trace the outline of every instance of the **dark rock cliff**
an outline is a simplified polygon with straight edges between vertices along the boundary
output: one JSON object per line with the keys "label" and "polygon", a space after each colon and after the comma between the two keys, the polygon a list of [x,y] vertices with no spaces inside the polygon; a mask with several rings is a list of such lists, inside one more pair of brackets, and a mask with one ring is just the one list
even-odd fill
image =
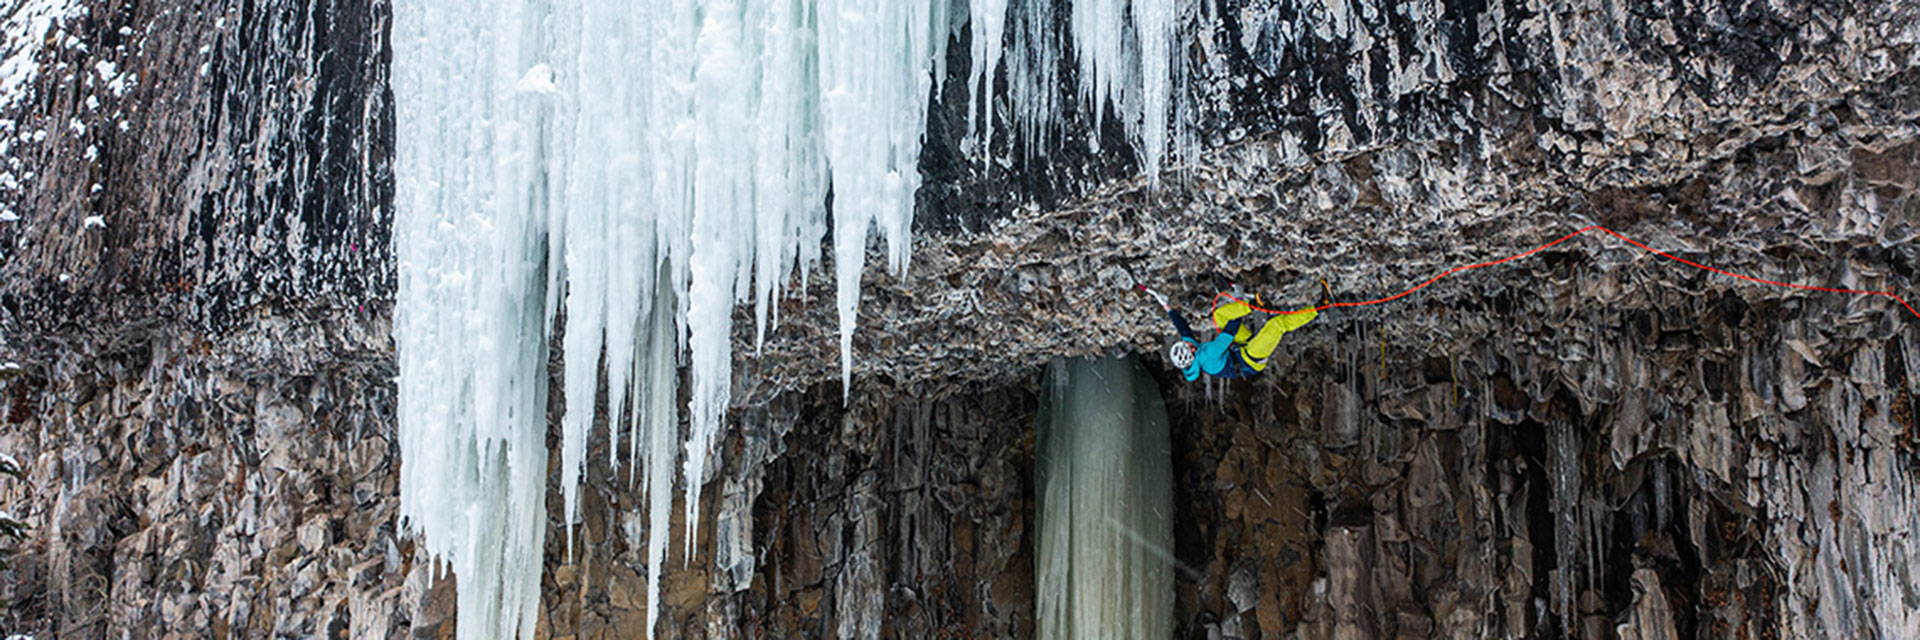
{"label": "dark rock cliff", "polygon": [[5,508],[35,527],[0,582],[0,630],[54,638],[137,637],[381,637],[407,629],[403,590],[422,590],[426,578],[395,523],[398,453],[393,441],[394,367],[385,311],[393,282],[388,233],[392,120],[386,84],[386,3],[134,2],[82,2],[37,51],[40,73],[15,106],[10,151],[25,169],[25,186],[0,197],[21,219],[0,224],[0,329],[7,353],[26,373],[9,381],[0,448],[27,466],[27,481],[0,483]]}
{"label": "dark rock cliff", "polygon": [[[856,347],[853,404],[842,408],[825,291],[796,292],[764,353],[737,361],[734,424],[712,479],[695,559],[673,558],[663,599],[662,637],[1026,637],[1032,627],[1032,428],[1042,365],[1054,357],[1158,350],[1169,329],[1148,302],[1123,288],[1139,277],[1200,312],[1217,270],[1279,301],[1304,301],[1324,276],[1344,300],[1390,295],[1451,266],[1507,256],[1595,222],[1684,256],[1764,278],[1913,293],[1920,201],[1920,8],[1908,3],[1402,4],[1225,0],[1185,8],[1186,95],[1200,153],[1174,159],[1157,188],[1136,176],[1116,136],[1071,113],[1047,143],[1000,141],[991,163],[961,141],[968,106],[965,82],[948,82],[933,105],[913,268],[904,281],[870,274]],[[1449,278],[1395,305],[1332,311],[1287,341],[1263,380],[1192,386],[1161,370],[1175,441],[1179,637],[1896,637],[1920,635],[1914,563],[1920,323],[1886,300],[1784,290],[1715,277],[1595,235],[1514,263]],[[0,630],[44,637],[436,637],[452,631],[451,588],[398,532],[389,303],[392,116],[385,77],[388,3],[90,2],[65,28],[79,43],[42,49],[43,74],[12,114],[13,151],[35,175],[1,199],[23,219],[0,224],[0,334],[26,374],[8,379],[0,449],[22,460],[28,480],[0,479],[4,509],[35,526],[0,583]],[[636,638],[644,607],[641,498],[631,477],[591,455],[577,544],[568,555],[554,489],[543,635]],[[133,82],[116,90],[96,71],[103,60]]]}

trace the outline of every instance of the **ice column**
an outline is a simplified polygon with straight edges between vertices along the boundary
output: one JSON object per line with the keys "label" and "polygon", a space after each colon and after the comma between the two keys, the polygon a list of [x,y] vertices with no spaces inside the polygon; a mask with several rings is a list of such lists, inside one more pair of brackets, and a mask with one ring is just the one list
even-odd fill
{"label": "ice column", "polygon": [[521,19],[538,8],[531,2],[417,4],[397,13],[392,34],[400,55],[393,68],[400,133],[396,141],[395,245],[399,278],[394,330],[398,349],[402,519],[458,577],[459,638],[530,637],[536,620],[545,529],[548,274],[547,217],[555,197],[545,167],[556,150],[551,121],[556,102],[523,73],[537,64],[546,40],[538,25]]}
{"label": "ice column", "polygon": [[644,461],[644,490],[647,500],[647,636],[651,637],[657,621],[661,579],[666,562],[673,494],[673,463],[679,448],[678,412],[676,407],[679,345],[673,291],[664,278],[656,287],[656,300],[644,325],[638,360],[641,364],[633,383],[632,441],[635,455]]}
{"label": "ice column", "polygon": [[1158,639],[1170,637],[1173,629],[1171,454],[1165,409],[1154,382],[1136,361],[1117,359],[1079,359],[1052,363],[1048,373],[1048,398],[1040,418],[1038,462],[1039,516],[1036,568],[1038,637],[1044,640],[1131,638]]}

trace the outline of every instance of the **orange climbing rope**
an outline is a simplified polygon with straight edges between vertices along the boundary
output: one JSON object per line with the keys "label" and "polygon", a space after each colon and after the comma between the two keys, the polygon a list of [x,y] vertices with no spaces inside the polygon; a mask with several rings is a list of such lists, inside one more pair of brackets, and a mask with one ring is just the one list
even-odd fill
{"label": "orange climbing rope", "polygon": [[[1439,274],[1403,292],[1390,296],[1371,300],[1350,302],[1334,302],[1312,308],[1315,312],[1337,307],[1358,307],[1386,303],[1409,295],[1455,273],[1501,264],[1531,255],[1565,242],[1589,231],[1599,230],[1652,254],[1714,273],[1768,285],[1805,290],[1868,296],[1883,296],[1898,302],[1917,318],[1920,318],[1920,311],[1902,297],[1890,291],[1859,290],[1824,287],[1781,282],[1730,272],[1659,251],[1601,225],[1591,225],[1530,250],[1494,261],[1455,267]],[[1213,306],[1218,307],[1222,298],[1244,303],[1255,310],[1278,315],[1288,315],[1306,312],[1306,309],[1290,310],[1277,310],[1262,308],[1225,292],[1214,295]]]}

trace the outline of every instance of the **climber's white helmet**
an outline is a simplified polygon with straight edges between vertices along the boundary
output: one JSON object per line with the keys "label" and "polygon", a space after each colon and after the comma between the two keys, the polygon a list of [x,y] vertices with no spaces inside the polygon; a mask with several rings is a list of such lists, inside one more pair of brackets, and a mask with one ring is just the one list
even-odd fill
{"label": "climber's white helmet", "polygon": [[1168,348],[1167,354],[1170,361],[1176,369],[1184,370],[1192,366],[1196,353],[1195,345],[1190,341],[1183,339],[1174,341]]}

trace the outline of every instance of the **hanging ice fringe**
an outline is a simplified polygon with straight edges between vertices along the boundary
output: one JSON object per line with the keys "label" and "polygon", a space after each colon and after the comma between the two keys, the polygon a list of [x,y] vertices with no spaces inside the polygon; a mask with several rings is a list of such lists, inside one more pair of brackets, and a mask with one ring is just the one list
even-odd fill
{"label": "hanging ice fringe", "polygon": [[[598,387],[605,385],[610,416],[634,415],[633,433],[609,432],[616,465],[624,436],[647,477],[650,595],[657,595],[660,566],[666,559],[673,465],[679,463],[685,498],[684,541],[690,548],[699,533],[700,494],[730,401],[734,307],[752,301],[756,340],[766,337],[775,301],[793,274],[816,268],[831,224],[843,381],[850,372],[859,287],[872,234],[882,237],[890,269],[905,270],[928,96],[943,74],[951,11],[974,11],[975,90],[991,85],[996,60],[1029,70],[1067,54],[1044,26],[1058,10],[1043,2],[928,0],[671,0],[643,3],[572,0],[407,0],[395,5],[393,83],[397,105],[395,235],[401,282],[394,329],[401,369],[402,516],[432,554],[449,562],[460,579],[460,638],[528,637],[535,621],[545,536],[547,348],[554,321],[564,316],[560,479],[568,523],[574,520]],[[1104,0],[1075,3],[1071,18],[1084,99],[1113,103],[1152,171],[1163,156],[1170,90],[1171,0]],[[1056,113],[1055,85],[1015,81],[1009,94],[1025,131]],[[689,388],[684,442],[671,403],[683,363]]]}

